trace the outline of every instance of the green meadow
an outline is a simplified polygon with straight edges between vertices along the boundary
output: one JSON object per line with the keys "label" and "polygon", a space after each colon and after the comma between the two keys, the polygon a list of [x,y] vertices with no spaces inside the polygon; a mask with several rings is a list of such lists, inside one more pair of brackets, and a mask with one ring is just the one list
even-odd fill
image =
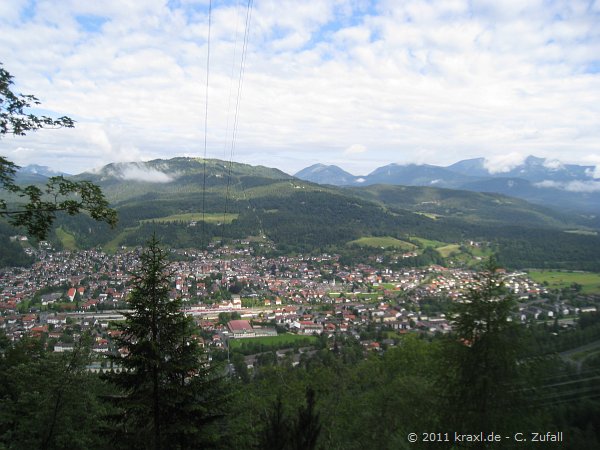
{"label": "green meadow", "polygon": [[256,344],[280,348],[299,342],[306,342],[307,345],[313,345],[317,340],[316,336],[298,335],[290,333],[287,333],[276,336],[269,336],[252,338],[236,339],[230,339],[228,342],[230,349],[234,350],[242,347],[244,343]]}
{"label": "green meadow", "polygon": [[76,250],[77,248],[76,240],[74,235],[66,231],[62,227],[58,227],[55,231],[57,237],[60,241],[63,246],[65,250]]}
{"label": "green meadow", "polygon": [[561,289],[570,287],[574,282],[582,286],[582,293],[588,294],[591,293],[600,293],[600,274],[588,272],[538,271],[532,270],[528,272],[531,279],[539,283],[547,282],[549,289]]}
{"label": "green meadow", "polygon": [[364,237],[348,242],[347,246],[348,245],[354,245],[362,247],[387,248],[393,248],[405,250],[413,250],[417,247],[414,244],[391,237]]}
{"label": "green meadow", "polygon": [[238,218],[238,214],[228,213],[181,213],[168,216],[142,220],[140,221],[141,223],[154,222],[162,223],[177,222],[181,222],[204,221],[208,223],[229,223]]}

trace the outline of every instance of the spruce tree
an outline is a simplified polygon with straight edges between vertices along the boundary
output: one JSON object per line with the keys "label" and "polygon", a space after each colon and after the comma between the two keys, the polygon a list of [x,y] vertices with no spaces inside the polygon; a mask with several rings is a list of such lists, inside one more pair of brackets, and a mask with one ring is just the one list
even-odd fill
{"label": "spruce tree", "polygon": [[122,390],[123,395],[112,397],[121,412],[116,418],[118,427],[115,442],[129,448],[160,449],[197,448],[207,436],[203,435],[203,426],[221,416],[222,402],[221,379],[215,375],[203,350],[193,336],[193,322],[181,310],[181,300],[170,298],[170,273],[165,252],[160,248],[157,238],[153,237],[141,255],[139,269],[133,275],[133,289],[129,297],[130,312],[125,314],[127,320],[118,326],[122,333],[117,340],[121,356],[111,355],[112,363],[123,368],[119,373],[110,373],[105,376]]}
{"label": "spruce tree", "polygon": [[[443,390],[447,401],[443,421],[459,432],[484,432],[509,430],[524,419],[521,409],[525,402],[522,395],[523,379],[519,366],[520,328],[511,319],[511,315],[515,308],[515,300],[507,291],[502,282],[502,276],[494,260],[490,259],[478,277],[478,286],[470,290],[463,302],[455,304],[452,310],[453,332],[443,348],[444,352],[445,366],[442,371]],[[473,446],[484,448],[485,444]]]}

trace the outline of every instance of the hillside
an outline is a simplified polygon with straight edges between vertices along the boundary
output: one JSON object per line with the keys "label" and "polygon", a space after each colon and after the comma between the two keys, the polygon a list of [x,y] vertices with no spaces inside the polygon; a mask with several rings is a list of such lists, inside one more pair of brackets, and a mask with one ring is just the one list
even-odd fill
{"label": "hillside", "polygon": [[517,198],[491,193],[470,192],[465,190],[446,189],[426,187],[383,185],[372,185],[359,188],[348,188],[355,194],[365,199],[378,202],[389,207],[401,208],[439,220],[443,218],[457,218],[473,224],[501,225],[509,223],[515,225],[548,228],[560,228],[590,225],[585,218],[562,213],[549,208],[538,206]]}
{"label": "hillside", "polygon": [[246,189],[255,185],[261,185],[268,184],[275,180],[289,180],[294,177],[276,169],[211,159],[191,158],[179,157],[167,160],[160,159],[147,162],[113,163],[106,166],[95,172],[85,172],[72,178],[79,180],[89,180],[101,186],[107,198],[113,203],[117,205],[128,200],[149,194],[157,195],[201,193],[206,190]]}
{"label": "hillside", "polygon": [[[100,185],[119,214],[119,226],[113,230],[84,216],[60,217],[56,226],[61,228],[54,238],[57,243],[82,248],[100,245],[107,249],[144,244],[153,232],[170,247],[205,247],[213,240],[249,239],[273,243],[262,247],[260,251],[295,252],[345,251],[364,242],[417,242],[416,238],[456,245],[469,240],[488,242],[505,264],[517,267],[527,266],[590,269],[600,265],[597,259],[600,243],[597,233],[584,218],[569,216],[513,198],[498,195],[435,188],[377,185],[358,188],[343,188],[319,185],[294,178],[276,169],[214,160],[176,158],[143,163],[113,163],[95,172],[76,175],[76,179],[87,179]],[[357,252],[358,256],[367,257],[369,252]],[[394,247],[401,252],[402,245]]]}

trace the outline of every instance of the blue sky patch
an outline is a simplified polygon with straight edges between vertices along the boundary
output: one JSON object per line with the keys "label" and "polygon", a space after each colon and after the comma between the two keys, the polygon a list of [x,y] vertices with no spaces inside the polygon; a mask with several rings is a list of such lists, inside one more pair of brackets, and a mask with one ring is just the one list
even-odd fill
{"label": "blue sky patch", "polygon": [[585,72],[593,74],[600,73],[600,60],[597,60],[590,63],[586,66]]}
{"label": "blue sky patch", "polygon": [[102,27],[108,20],[104,17],[93,15],[81,15],[76,17],[77,21],[85,31],[93,33],[100,32]]}

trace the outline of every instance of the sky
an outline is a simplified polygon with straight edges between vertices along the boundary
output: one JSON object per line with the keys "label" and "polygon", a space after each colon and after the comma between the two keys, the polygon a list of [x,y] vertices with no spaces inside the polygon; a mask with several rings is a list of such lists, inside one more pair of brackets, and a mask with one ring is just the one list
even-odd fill
{"label": "sky", "polygon": [[509,170],[530,155],[572,163],[595,165],[600,175],[600,1],[491,0],[346,0],[253,0],[218,0],[202,0],[1,0],[0,9],[0,62],[14,77],[13,91],[36,95],[42,103],[34,112],[55,117],[67,115],[77,121],[75,129],[41,130],[24,137],[5,136],[0,143],[0,154],[21,165],[38,164],[76,174],[111,163],[183,156],[215,158],[278,168],[290,174],[315,163],[334,164],[358,176],[390,163],[421,163],[448,165],[463,159],[485,157],[487,166],[495,171]]}

